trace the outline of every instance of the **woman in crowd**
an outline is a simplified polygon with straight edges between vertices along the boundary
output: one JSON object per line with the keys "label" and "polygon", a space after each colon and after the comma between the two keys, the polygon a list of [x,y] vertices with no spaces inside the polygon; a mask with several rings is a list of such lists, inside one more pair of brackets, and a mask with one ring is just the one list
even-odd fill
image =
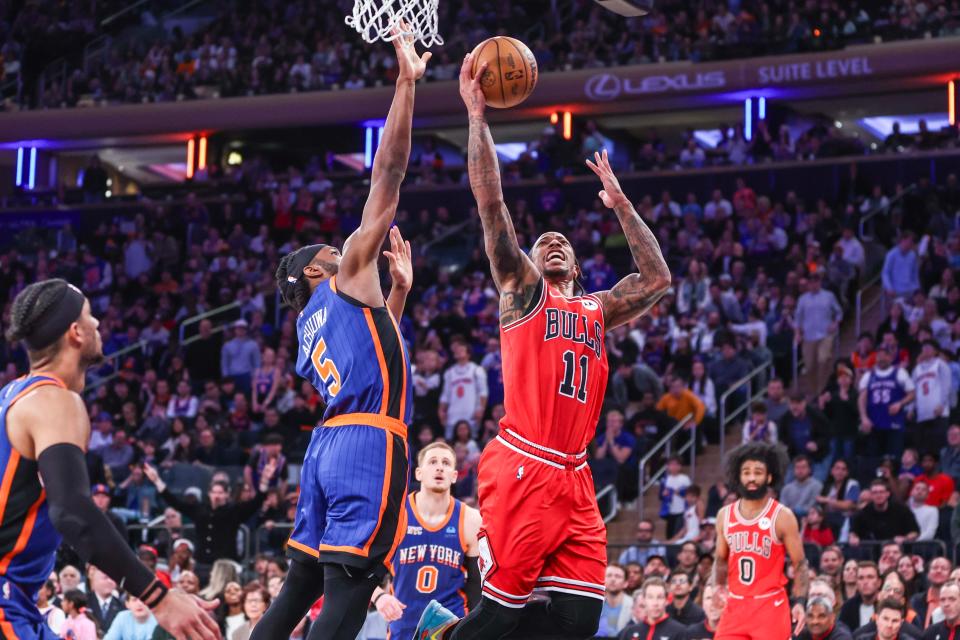
{"label": "woman in crowd", "polygon": [[254,371],[252,394],[252,410],[255,415],[262,415],[266,408],[271,407],[276,397],[282,373],[277,364],[276,352],[270,347],[264,349],[261,359],[261,365]]}
{"label": "woman in crowd", "polygon": [[66,617],[60,630],[60,637],[72,640],[98,640],[98,627],[94,619],[86,613],[87,596],[81,591],[73,588],[62,595],[62,606]]}
{"label": "woman in crowd", "polygon": [[842,458],[835,461],[826,482],[823,486],[820,496],[816,498],[818,505],[822,508],[826,522],[832,529],[837,540],[841,543],[845,543],[849,534],[850,518],[856,510],[860,492],[860,487],[858,482],[850,476],[848,462]]}
{"label": "woman in crowd", "polygon": [[242,608],[243,614],[246,619],[232,634],[227,634],[228,640],[249,640],[252,630],[262,617],[270,603],[271,599],[270,595],[266,588],[257,583],[253,583],[243,591],[242,600]]}

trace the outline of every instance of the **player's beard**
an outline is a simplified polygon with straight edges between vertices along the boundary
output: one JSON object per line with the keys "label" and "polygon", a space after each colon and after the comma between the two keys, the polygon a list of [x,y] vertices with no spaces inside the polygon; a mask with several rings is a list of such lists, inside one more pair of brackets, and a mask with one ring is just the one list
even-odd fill
{"label": "player's beard", "polygon": [[759,500],[765,497],[768,492],[768,484],[764,483],[757,488],[752,490],[741,484],[739,484],[737,491],[742,498],[749,500]]}

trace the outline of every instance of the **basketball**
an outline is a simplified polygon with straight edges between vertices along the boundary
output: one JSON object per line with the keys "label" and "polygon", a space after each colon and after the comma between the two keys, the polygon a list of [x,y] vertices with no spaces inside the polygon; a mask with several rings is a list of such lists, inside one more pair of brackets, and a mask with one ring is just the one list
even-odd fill
{"label": "basketball", "polygon": [[503,36],[496,36],[481,42],[473,51],[474,56],[473,69],[474,75],[485,61],[488,65],[481,82],[487,105],[497,108],[509,108],[519,105],[529,97],[537,84],[538,72],[536,60],[530,49],[522,42],[514,38]]}

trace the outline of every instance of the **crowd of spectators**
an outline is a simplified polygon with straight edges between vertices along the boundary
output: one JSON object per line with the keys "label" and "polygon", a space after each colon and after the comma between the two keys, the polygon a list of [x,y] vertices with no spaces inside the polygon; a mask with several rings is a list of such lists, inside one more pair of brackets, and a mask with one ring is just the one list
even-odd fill
{"label": "crowd of spectators", "polygon": [[[839,546],[828,543],[819,548],[810,566],[809,594],[806,600],[806,628],[794,639],[807,640],[946,640],[960,623],[960,569],[946,556],[934,551],[923,556],[904,549],[903,544],[889,541],[875,561],[852,557]],[[637,530],[638,544],[623,551],[618,561],[607,566],[605,580],[606,591],[598,637],[631,640],[654,637],[670,640],[704,640],[712,637],[726,604],[726,592],[715,588],[710,580],[714,559],[712,546],[690,542],[668,547],[650,536],[655,523],[642,519]]]}
{"label": "crowd of spectators", "polygon": [[[745,375],[760,369],[770,392],[743,426],[744,437],[782,442],[796,459],[783,498],[802,514],[811,540],[845,543],[844,552],[869,554],[895,517],[905,542],[920,538],[920,528],[949,533],[960,444],[960,426],[946,429],[956,404],[960,236],[903,233],[885,260],[884,283],[892,313],[874,335],[864,336],[855,353],[835,367],[834,334],[850,310],[851,290],[865,268],[865,249],[855,233],[860,216],[890,192],[852,189],[845,200],[831,201],[792,191],[773,198],[740,179],[732,192],[634,194],[639,213],[653,227],[675,280],[668,294],[642,319],[609,332],[606,346],[612,372],[590,463],[598,485],[615,484],[625,506],[636,499],[638,456],[688,413],[693,416],[685,433],[699,442],[717,440],[720,396]],[[315,390],[291,372],[296,343],[293,313],[277,306],[272,273],[279,257],[302,242],[321,241],[339,245],[358,222],[364,194],[352,185],[335,183],[315,164],[282,176],[252,164],[235,177],[243,199],[201,198],[185,191],[136,215],[121,214],[40,237],[26,233],[0,254],[0,282],[6,319],[12,299],[30,281],[59,275],[82,287],[90,298],[108,354],[132,346],[115,365],[93,372],[87,398],[93,428],[88,459],[95,500],[161,575],[225,601],[220,621],[236,632],[246,617],[253,625],[285,567],[281,556],[296,499],[297,472],[312,429],[324,409]],[[398,211],[397,224],[416,249],[416,278],[401,329],[414,358],[415,416],[410,430],[411,454],[438,437],[451,441],[457,454],[456,498],[475,502],[478,454],[497,432],[504,397],[497,320],[498,300],[477,235],[455,271],[419,249],[474,216],[471,211],[456,219],[440,205],[433,209]],[[550,183],[536,200],[509,201],[522,247],[548,227],[567,234],[580,257],[587,290],[608,288],[632,268],[623,233],[596,201],[575,199],[560,183]],[[903,402],[905,441],[887,438],[879,451],[875,439],[859,436],[854,384],[884,367],[884,353],[910,365],[910,385],[922,384],[927,369],[950,371],[950,392],[931,418],[918,403]],[[711,515],[732,495],[720,482],[701,490],[672,459],[662,490],[668,542],[694,549],[692,567],[713,548]],[[960,210],[960,189],[953,175],[940,186],[921,181],[913,198],[903,198],[877,223],[878,235],[902,228],[922,231]],[[25,355],[17,346],[3,343],[4,383],[25,370]],[[794,341],[807,361],[801,394],[789,395]],[[183,320],[234,301],[233,316],[213,315],[179,337]],[[77,600],[61,576],[47,603]],[[64,547],[58,566],[80,574],[77,555]],[[123,624],[149,624],[134,601]],[[88,575],[87,593],[113,593]],[[631,556],[648,568],[658,562],[640,549]],[[252,548],[262,552],[252,567],[239,565]],[[832,310],[829,322],[817,311],[823,303]],[[883,486],[868,482],[877,472],[885,474]]]}
{"label": "crowd of spectators", "polygon": [[[439,25],[446,44],[435,49],[435,58],[427,73],[428,80],[454,79],[463,55],[488,36],[508,33],[528,41],[543,71],[595,68],[680,60],[702,61],[723,58],[833,49],[854,43],[953,35],[960,32],[960,4],[955,0],[930,2],[911,0],[795,3],[784,0],[659,1],[645,18],[625,19],[587,0],[576,0],[559,7],[545,0],[532,2],[445,0],[439,4]],[[26,105],[44,108],[111,103],[130,103],[336,89],[352,90],[392,82],[396,73],[391,52],[380,45],[366,45],[342,23],[351,10],[352,0],[325,3],[226,1],[215,2],[216,19],[188,35],[177,28],[156,38],[119,38],[106,56],[77,65],[60,80],[47,83],[41,95],[24,95]],[[10,37],[7,55],[15,55],[20,38]]]}

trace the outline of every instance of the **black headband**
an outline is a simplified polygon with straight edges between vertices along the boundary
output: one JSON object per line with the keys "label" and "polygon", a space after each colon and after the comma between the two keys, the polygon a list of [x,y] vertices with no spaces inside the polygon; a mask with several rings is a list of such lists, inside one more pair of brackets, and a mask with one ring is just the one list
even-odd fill
{"label": "black headband", "polygon": [[303,247],[296,251],[292,258],[288,269],[287,278],[287,283],[294,284],[301,277],[306,266],[310,265],[317,253],[327,246],[326,244],[315,244]]}
{"label": "black headband", "polygon": [[52,304],[48,312],[24,340],[29,350],[34,351],[39,351],[55,343],[80,316],[85,302],[85,296],[80,290],[71,284],[67,284],[63,289],[57,301]]}

